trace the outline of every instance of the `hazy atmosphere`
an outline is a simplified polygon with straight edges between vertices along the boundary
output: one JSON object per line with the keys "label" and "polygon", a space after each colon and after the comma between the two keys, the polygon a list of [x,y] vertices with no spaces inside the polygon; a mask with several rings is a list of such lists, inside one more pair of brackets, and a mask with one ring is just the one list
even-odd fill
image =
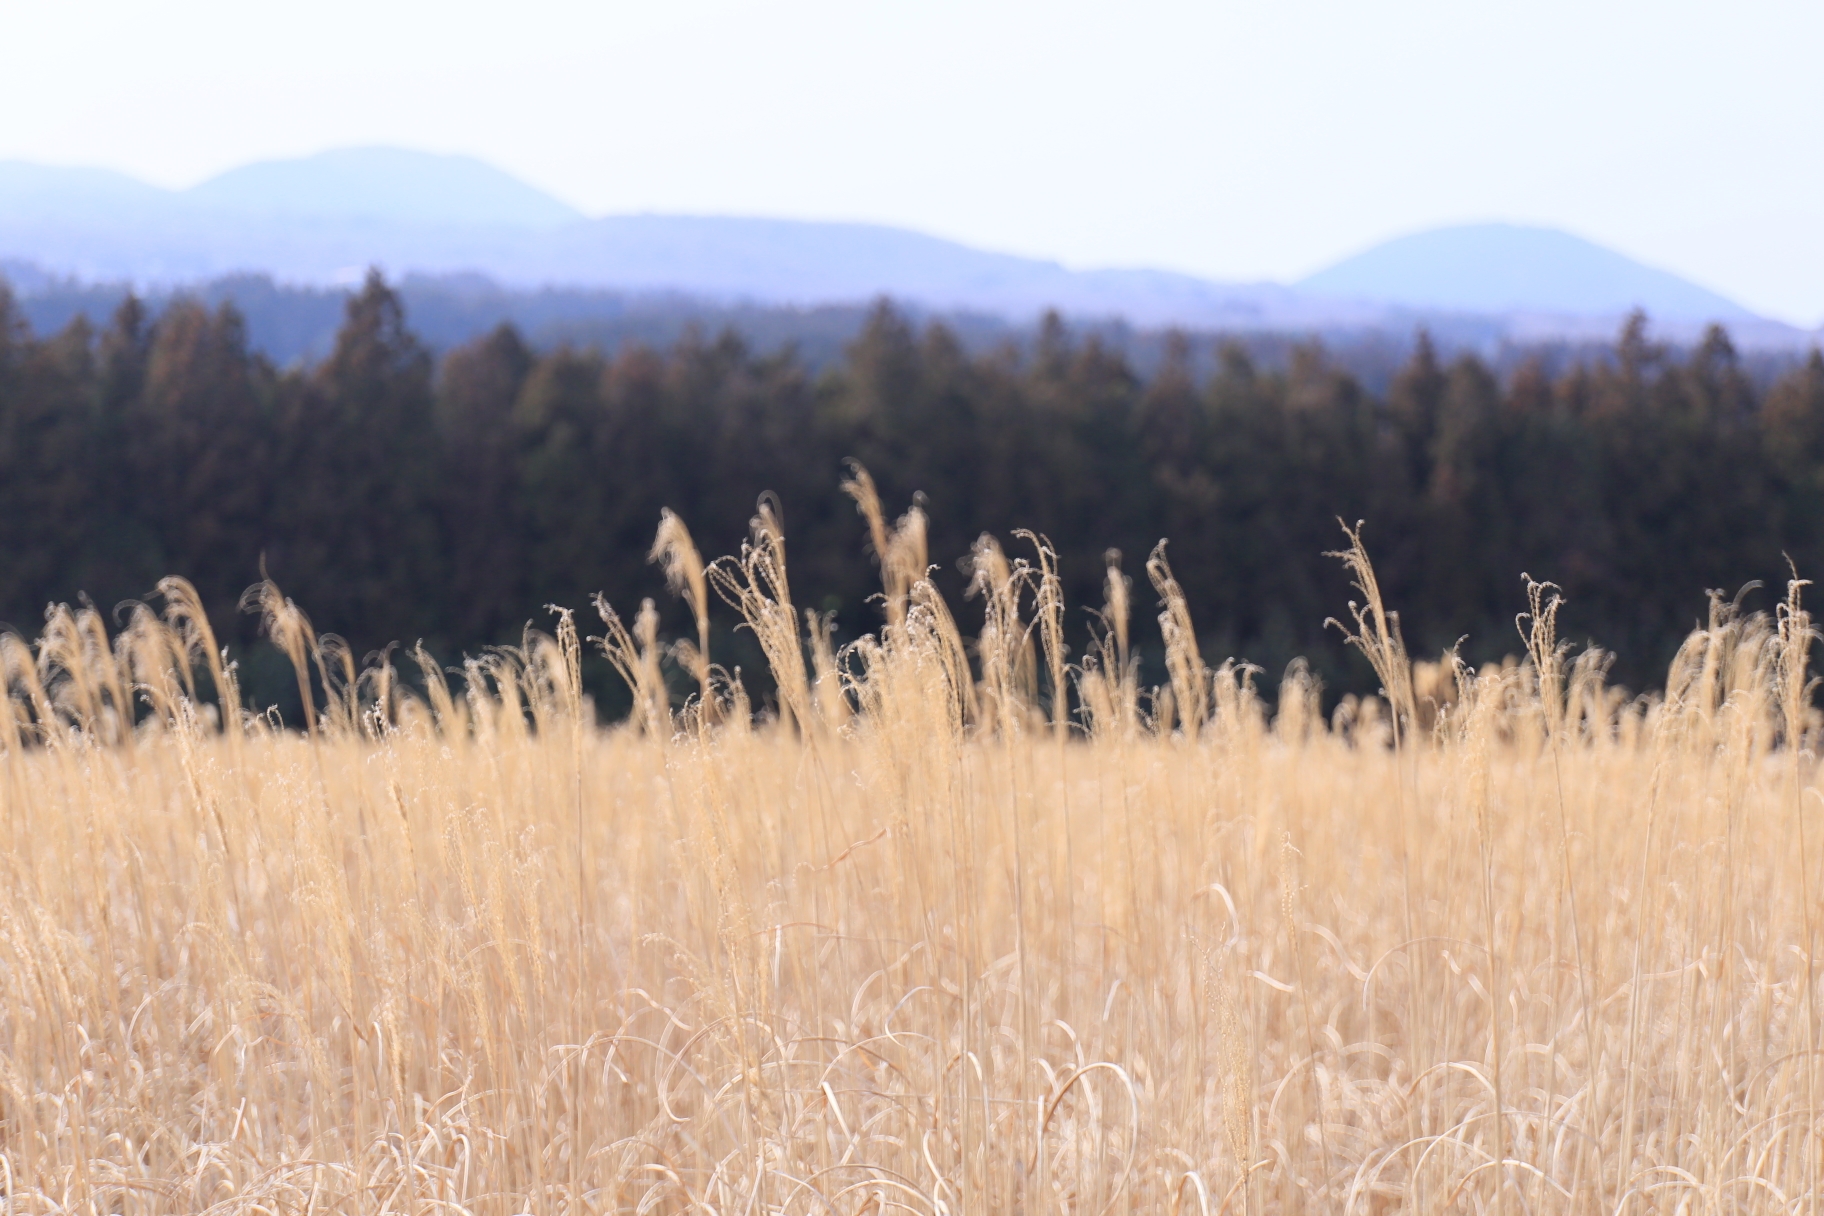
{"label": "hazy atmosphere", "polygon": [[377,143],[480,156],[591,215],[654,212],[874,221],[1078,267],[1151,266],[1217,279],[1293,281],[1386,238],[1457,222],[1507,221],[1561,228],[1718,291],[1755,311],[1808,329],[1824,322],[1824,75],[1815,70],[1824,10],[1802,3],[1685,4],[1124,4],[527,3],[504,13],[488,4],[27,4],[6,0],[0,63],[0,157],[118,169],[165,187],[184,187],[246,162]]}
{"label": "hazy atmosphere", "polygon": [[21,1216],[1812,1216],[1824,1215],[1824,670],[1814,616],[1824,555],[1824,7],[1639,4],[0,4],[0,1212]]}

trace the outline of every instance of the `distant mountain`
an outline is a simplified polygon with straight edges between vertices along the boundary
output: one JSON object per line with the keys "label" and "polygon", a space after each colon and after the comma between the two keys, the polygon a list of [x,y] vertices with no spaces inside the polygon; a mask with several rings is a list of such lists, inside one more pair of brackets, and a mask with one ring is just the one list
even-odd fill
{"label": "distant mountain", "polygon": [[478,160],[382,148],[355,148],[240,167],[185,191],[163,190],[108,171],[0,162],[0,258],[32,263],[38,275],[155,289],[264,275],[284,283],[321,287],[352,284],[375,264],[394,277],[480,275],[506,290],[688,295],[711,308],[849,306],[885,295],[932,312],[980,312],[1022,325],[1051,307],[1079,320],[1245,333],[1326,334],[1369,330],[1409,334],[1417,327],[1473,329],[1490,341],[1606,338],[1626,311],[1643,305],[1675,341],[1712,319],[1726,320],[1744,345],[1791,346],[1809,339],[1796,329],[1760,319],[1722,297],[1562,232],[1498,225],[1446,229],[1398,239],[1292,285],[1223,283],[1155,269],[1073,270],[1049,261],[980,250],[932,236],[880,225],[711,216],[640,215],[593,218]]}
{"label": "distant mountain", "polygon": [[504,282],[568,282],[641,291],[683,291],[722,300],[798,306],[864,301],[886,294],[938,310],[966,309],[1028,319],[1050,308],[1085,317],[1121,316],[1138,325],[1188,324],[1250,328],[1309,325],[1316,316],[1299,294],[1274,284],[1225,284],[1159,271],[1073,271],[1055,262],[985,251],[920,233],[880,225],[732,217],[637,215],[599,218],[566,229],[521,250],[518,265],[482,264],[478,268]]}
{"label": "distant mountain", "polygon": [[1495,314],[1519,313],[1611,317],[1641,308],[1660,320],[1741,322],[1758,320],[1753,313],[1724,297],[1670,273],[1647,266],[1581,238],[1553,229],[1505,224],[1475,224],[1437,229],[1393,239],[1346,259],[1295,284],[1300,290],[1319,295],[1392,303],[1412,308]]}
{"label": "distant mountain", "polygon": [[54,218],[69,222],[119,222],[139,209],[164,207],[172,201],[171,193],[111,170],[79,167],[47,166],[29,162],[0,160],[0,223]]}
{"label": "distant mountain", "polygon": [[939,310],[970,309],[1027,320],[1048,308],[1098,318],[1121,316],[1139,325],[1192,325],[1246,329],[1309,328],[1343,314],[1366,323],[1379,313],[1353,304],[1314,310],[1302,296],[1276,284],[1232,285],[1154,270],[1074,272],[1054,262],[983,251],[911,231],[878,225],[732,217],[637,215],[593,219],[473,158],[368,147],[240,167],[185,191],[165,191],[101,171],[0,162],[0,256],[29,260],[45,271],[93,280],[126,280],[154,287],[258,272],[303,285],[353,282],[371,264],[397,275],[478,273],[510,289],[557,287],[694,294],[721,306],[744,303],[809,307],[864,302],[885,294]]}
{"label": "distant mountain", "polygon": [[543,229],[584,219],[577,209],[477,159],[458,155],[440,155],[383,147],[366,147],[330,151],[298,159],[261,162],[231,169],[182,193],[186,200],[216,209],[249,215],[389,221],[397,223]]}

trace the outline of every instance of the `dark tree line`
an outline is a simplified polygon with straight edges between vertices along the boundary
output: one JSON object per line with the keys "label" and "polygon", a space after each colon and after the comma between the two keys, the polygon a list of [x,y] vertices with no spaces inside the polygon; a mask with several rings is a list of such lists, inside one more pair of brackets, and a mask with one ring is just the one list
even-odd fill
{"label": "dark tree line", "polygon": [[[865,528],[837,487],[847,457],[865,462],[895,510],[922,494],[945,589],[959,602],[964,579],[955,562],[979,532],[1033,528],[1056,542],[1073,604],[1098,605],[1106,549],[1120,549],[1139,583],[1145,553],[1163,535],[1212,654],[1245,656],[1274,675],[1293,654],[1309,654],[1335,686],[1368,683],[1323,626],[1351,594],[1336,561],[1337,518],[1368,520],[1366,538],[1414,652],[1437,651],[1466,635],[1472,656],[1512,652],[1522,570],[1565,587],[1564,631],[1620,652],[1619,676],[1646,686],[1705,607],[1705,589],[1784,581],[1788,553],[1803,573],[1824,574],[1824,358],[1758,392],[1722,331],[1677,357],[1653,346],[1637,317],[1608,356],[1554,378],[1530,365],[1502,383],[1471,356],[1444,362],[1424,340],[1384,396],[1372,395],[1310,347],[1270,374],[1235,348],[1200,382],[1180,349],[1145,383],[1119,353],[1049,320],[1031,350],[972,355],[941,325],[918,331],[883,305],[840,364],[814,377],[790,353],[758,354],[735,337],[688,338],[668,350],[534,350],[507,326],[436,361],[410,331],[396,295],[376,277],[351,301],[333,353],[314,368],[282,371],[251,351],[235,310],[177,302],[154,318],[130,299],[99,333],[80,318],[55,335],[34,338],[0,290],[0,619],[31,636],[47,603],[88,595],[101,607],[144,594],[167,572],[192,579],[230,637],[253,640],[234,603],[262,566],[315,620],[361,649],[420,638],[444,657],[510,641],[551,602],[581,608],[598,589],[629,610],[664,587],[644,557],[662,506],[681,513],[708,557],[737,548],[760,491],[776,492],[785,510],[794,590],[803,606],[834,612],[849,637],[877,625]],[[726,658],[744,653],[726,612],[717,631]]]}

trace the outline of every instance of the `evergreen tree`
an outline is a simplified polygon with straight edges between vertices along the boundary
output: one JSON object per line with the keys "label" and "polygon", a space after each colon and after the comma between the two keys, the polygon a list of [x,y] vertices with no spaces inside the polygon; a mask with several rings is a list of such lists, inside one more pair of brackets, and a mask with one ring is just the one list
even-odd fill
{"label": "evergreen tree", "polygon": [[331,356],[309,376],[287,380],[280,395],[275,525],[267,553],[271,574],[301,603],[309,606],[318,627],[347,634],[357,646],[377,645],[391,639],[441,638],[443,615],[432,589],[443,585],[445,567],[436,526],[438,435],[434,422],[430,356],[406,328],[401,302],[377,272],[371,272],[362,290],[348,300],[345,321]]}
{"label": "evergreen tree", "polygon": [[134,355],[139,319],[132,310],[118,317],[102,347],[115,363],[109,375],[117,389],[133,383],[133,365],[138,362],[137,390],[122,398],[125,484],[132,488],[132,515],[153,530],[157,553],[136,574],[143,590],[165,573],[187,576],[213,605],[229,602],[255,577],[262,548],[272,539],[270,517],[274,487],[261,473],[272,466],[272,372],[248,354],[243,321],[230,304],[211,314],[201,304],[187,300],[170,306],[153,326],[142,356]]}
{"label": "evergreen tree", "polygon": [[518,496],[515,466],[519,438],[512,411],[538,358],[515,328],[504,324],[485,337],[448,353],[439,372],[435,405],[438,442],[443,459],[436,488],[441,546],[447,558],[446,630],[461,642],[508,637],[527,611],[523,600],[527,589],[526,526]]}
{"label": "evergreen tree", "polygon": [[[738,550],[758,494],[772,492],[784,510],[798,605],[837,613],[840,636],[878,625],[865,528],[836,486],[846,456],[869,465],[893,514],[922,493],[936,578],[971,629],[958,559],[984,529],[1018,552],[1014,528],[1045,532],[1059,548],[1069,603],[1099,604],[1105,548],[1122,549],[1131,575],[1163,535],[1211,656],[1237,654],[1275,674],[1292,655],[1309,655],[1332,688],[1372,688],[1372,678],[1321,626],[1351,594],[1334,560],[1338,519],[1365,519],[1383,589],[1419,655],[1468,637],[1464,653],[1476,662],[1512,652],[1522,570],[1565,587],[1564,635],[1614,648],[1622,682],[1649,685],[1704,607],[1704,590],[1785,578],[1784,551],[1806,576],[1824,574],[1824,357],[1817,354],[1762,391],[1720,327],[1684,352],[1654,342],[1644,315],[1631,316],[1611,348],[1552,373],[1542,354],[1503,380],[1476,357],[1444,358],[1424,333],[1378,397],[1309,344],[1258,360],[1231,342],[1205,376],[1186,337],[1168,336],[1158,372],[1143,381],[1118,347],[1048,317],[1030,342],[973,352],[945,325],[917,326],[883,303],[839,362],[815,380],[790,351],[760,355],[735,335],[690,335],[669,349],[535,351],[509,327],[450,352],[438,369],[409,330],[397,295],[375,274],[350,299],[334,351],[318,367],[277,371],[250,351],[239,314],[180,300],[153,311],[128,298],[98,336],[84,321],[37,339],[0,287],[0,618],[32,631],[47,601],[141,597],[166,572],[197,582],[226,640],[249,644],[254,626],[231,608],[265,565],[322,629],[346,633],[357,650],[421,638],[446,657],[510,641],[549,602],[583,608],[598,589],[626,613],[651,594],[678,620],[645,551],[661,507],[680,512],[709,556]],[[762,680],[750,639],[716,609],[717,653]],[[255,646],[242,673],[268,701],[288,683],[281,659]],[[1142,582],[1135,617],[1140,652],[1158,659]]]}

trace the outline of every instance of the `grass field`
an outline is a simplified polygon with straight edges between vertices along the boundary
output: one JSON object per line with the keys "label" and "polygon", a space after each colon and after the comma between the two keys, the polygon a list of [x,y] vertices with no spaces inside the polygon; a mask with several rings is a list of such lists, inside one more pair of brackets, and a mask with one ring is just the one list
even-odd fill
{"label": "grass field", "polygon": [[[764,512],[748,553],[704,570],[676,519],[659,536],[693,646],[671,652],[698,691],[680,709],[662,687],[653,616],[606,622],[607,649],[637,692],[631,721],[599,729],[580,691],[575,625],[476,662],[417,696],[382,669],[363,675],[269,586],[252,597],[321,707],[304,732],[218,710],[211,689],[233,690],[193,594],[177,581],[111,639],[94,613],[59,613],[35,648],[0,642],[15,713],[1,716],[0,1173],[5,1212],[757,1213],[1814,1212],[1824,1174],[1814,940],[1821,845],[1806,661],[1811,625],[1793,598],[1771,619],[1717,608],[1651,699],[1626,699],[1604,686],[1600,656],[1567,657],[1552,638],[1550,588],[1537,588],[1526,660],[1476,671],[1408,662],[1357,547],[1363,606],[1348,626],[1381,674],[1385,696],[1319,713],[1317,691],[1295,668],[1267,706],[1238,666],[1207,667],[1167,566],[1150,565],[1170,654],[1170,686],[1138,690],[1127,654],[1128,587],[1112,580],[1105,644],[1065,665],[1062,606],[1042,545],[978,546],[973,564],[987,624],[967,645],[926,582],[919,517],[888,522],[857,479],[884,573],[883,633],[838,656],[790,604],[782,540]],[[772,712],[755,715],[691,628],[718,591],[745,613],[780,689]]]}

